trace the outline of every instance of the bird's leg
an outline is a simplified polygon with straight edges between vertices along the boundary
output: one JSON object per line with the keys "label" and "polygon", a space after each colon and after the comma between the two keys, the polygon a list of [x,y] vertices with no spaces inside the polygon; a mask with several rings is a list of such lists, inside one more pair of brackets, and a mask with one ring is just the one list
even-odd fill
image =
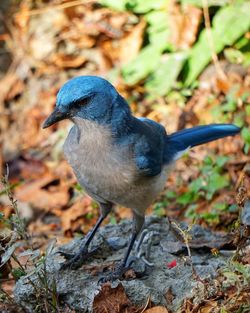
{"label": "bird's leg", "polygon": [[100,208],[101,214],[97,222],[93,228],[89,233],[86,241],[83,242],[80,247],[79,251],[75,254],[71,254],[63,251],[59,251],[60,254],[65,257],[66,261],[62,264],[61,269],[67,269],[65,268],[75,269],[79,268],[83,263],[83,262],[91,256],[95,250],[93,251],[88,251],[89,246],[95,234],[103,221],[107,216],[110,212],[112,208],[112,204],[110,203],[100,203]]}
{"label": "bird's leg", "polygon": [[130,268],[127,264],[128,259],[131,251],[133,247],[134,243],[144,224],[145,219],[144,215],[138,215],[138,214],[134,212],[133,226],[133,230],[131,239],[127,250],[122,261],[120,263],[112,273],[106,276],[101,278],[100,281],[102,283],[109,281],[114,281],[114,280],[122,278],[123,274]]}

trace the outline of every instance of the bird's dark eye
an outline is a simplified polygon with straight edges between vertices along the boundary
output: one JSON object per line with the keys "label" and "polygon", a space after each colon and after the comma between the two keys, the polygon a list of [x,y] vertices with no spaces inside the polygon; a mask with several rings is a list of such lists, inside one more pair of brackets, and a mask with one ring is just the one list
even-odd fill
{"label": "bird's dark eye", "polygon": [[73,107],[74,109],[78,109],[87,104],[88,104],[91,98],[91,96],[87,97],[84,98],[80,99],[79,99],[73,102]]}

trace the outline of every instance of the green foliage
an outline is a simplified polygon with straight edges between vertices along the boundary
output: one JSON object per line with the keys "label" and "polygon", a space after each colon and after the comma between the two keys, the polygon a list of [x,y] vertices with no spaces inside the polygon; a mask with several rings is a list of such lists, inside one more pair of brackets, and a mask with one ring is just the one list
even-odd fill
{"label": "green foliage", "polygon": [[132,85],[136,84],[139,81],[145,78],[152,72],[156,69],[159,63],[160,59],[160,51],[159,51],[153,48],[155,47],[147,46],[149,47],[144,48],[136,58],[122,69],[122,73],[125,80],[127,84]]}
{"label": "green foliage", "polygon": [[250,146],[250,132],[249,128],[245,127],[244,127],[241,132],[241,135],[245,143],[244,150],[245,153],[247,154],[249,152]]}
{"label": "green foliage", "polygon": [[[1,212],[0,216],[0,220],[6,227],[6,233],[3,244],[1,242],[1,266],[5,264],[10,264],[12,279],[18,280],[25,275],[29,284],[35,289],[36,299],[36,312],[59,312],[59,306],[55,282],[50,283],[47,271],[46,259],[48,255],[54,252],[55,241],[51,242],[46,251],[45,255],[42,255],[39,249],[34,250],[31,236],[27,232],[25,224],[19,213],[17,202],[14,198],[12,191],[12,188],[8,181],[8,167],[7,170],[7,174],[1,178],[1,182],[3,186],[3,191],[8,197],[15,214],[12,214],[10,218],[6,218]],[[16,306],[16,304],[12,298],[2,289],[0,281],[0,300],[4,303],[10,303]],[[37,278],[35,283],[30,277],[32,274],[36,274]],[[22,247],[22,253],[18,248]],[[25,256],[25,262],[21,260]],[[20,307],[21,311],[26,311]]]}
{"label": "green foliage", "polygon": [[171,53],[165,56],[165,58],[160,60],[159,65],[152,75],[149,78],[145,85],[147,89],[152,96],[163,96],[169,92],[174,85],[185,61],[187,57],[187,53],[181,52],[183,53]]}
{"label": "green foliage", "polygon": [[188,60],[188,73],[185,80],[185,85],[190,85],[198,76],[204,68],[211,60],[213,51],[211,45],[212,44],[215,51],[217,53],[221,52],[225,46],[230,46],[245,33],[247,32],[250,26],[249,12],[250,10],[250,2],[247,1],[226,6],[220,9],[216,14],[213,20],[211,31],[211,35],[212,43],[209,37],[208,30],[206,29],[203,30],[200,35],[198,41],[191,50],[189,59]]}
{"label": "green foliage", "polygon": [[[222,6],[228,4],[230,4],[230,0],[207,0],[207,4],[209,7],[212,6]],[[184,4],[191,4],[195,6],[200,7],[202,8],[203,6],[203,1],[201,0],[181,0],[181,3]]]}
{"label": "green foliage", "polygon": [[215,193],[219,190],[228,186],[229,184],[229,178],[228,174],[222,174],[222,170],[225,163],[227,162],[228,158],[224,156],[220,156],[213,160],[211,157],[207,157],[204,161],[204,165],[200,169],[202,174],[198,178],[194,180],[189,184],[188,191],[184,193],[178,198],[177,202],[185,205],[191,202],[197,200],[201,196],[207,199],[207,200],[211,200]]}
{"label": "green foliage", "polygon": [[17,280],[21,278],[21,277],[26,275],[27,273],[21,268],[15,268],[12,270],[12,274],[16,281]]}
{"label": "green foliage", "polygon": [[147,0],[101,0],[100,3],[116,10],[123,11],[127,9],[132,11],[136,13],[144,13],[148,12],[152,10],[157,10],[167,5],[168,0],[159,0],[155,1]]}
{"label": "green foliage", "polygon": [[230,180],[229,175],[223,173],[223,169],[229,158],[225,156],[206,157],[199,169],[200,175],[190,183],[188,185],[188,190],[185,192],[179,195],[175,192],[171,191],[167,191],[161,201],[156,203],[153,208],[155,214],[159,216],[166,216],[166,208],[170,205],[174,203],[178,204],[187,208],[185,212],[185,216],[193,220],[200,218],[210,224],[219,223],[220,217],[225,212],[229,212],[233,213],[238,212],[238,208],[236,204],[230,205],[223,202],[217,202],[211,206],[211,210],[209,212],[197,213],[198,205],[195,203],[205,199],[209,201],[212,200],[216,193],[222,189],[229,186]]}
{"label": "green foliage", "polygon": [[[216,8],[214,16],[210,14],[211,26],[211,31],[205,28],[204,24],[201,24],[201,30],[194,45],[190,49],[185,51],[176,49],[171,42],[171,32],[173,31],[169,23],[170,19],[169,0],[102,0],[101,3],[116,10],[123,11],[128,10],[144,18],[147,23],[144,45],[138,55],[130,62],[122,67],[122,74],[125,81],[128,85],[134,85],[143,80],[146,80],[145,86],[147,91],[154,97],[167,95],[176,85],[177,81],[181,82],[181,86],[190,87],[195,81],[205,67],[211,62],[213,53],[219,53],[224,49],[224,56],[231,62],[246,65],[250,64],[250,47],[249,40],[243,36],[250,29],[250,21],[249,17],[250,7],[250,1],[208,0],[207,3],[209,7]],[[181,0],[181,5],[190,4],[202,8],[205,3],[201,0]],[[230,111],[234,109],[232,102],[225,110]]]}
{"label": "green foliage", "polygon": [[177,203],[184,205],[188,205],[187,211],[185,212],[185,216],[190,218],[195,219],[199,217],[205,219],[208,223],[219,222],[219,215],[229,208],[223,203],[217,203],[212,209],[212,211],[200,214],[197,214],[196,211],[197,206],[191,203],[201,199],[199,198],[204,198],[207,200],[211,200],[216,193],[229,185],[229,174],[223,174],[223,167],[226,163],[228,161],[228,157],[220,156],[216,158],[207,157],[204,161],[204,164],[200,167],[201,175],[190,183],[188,187],[188,191],[184,193],[179,197],[177,199]]}
{"label": "green foliage", "polygon": [[224,287],[236,286],[240,289],[244,287],[245,286],[249,286],[250,282],[250,266],[249,264],[245,264],[245,265],[239,262],[235,261],[232,261],[228,263],[228,265],[223,269],[222,273],[226,279],[224,283]]}
{"label": "green foliage", "polygon": [[127,7],[136,13],[146,13],[152,10],[158,10],[164,8],[164,6],[166,6],[168,2],[168,0],[159,0],[155,1],[149,0],[128,0],[127,3]]}
{"label": "green foliage", "polygon": [[172,202],[177,198],[177,196],[176,192],[169,190],[165,193],[164,199],[159,202],[156,202],[153,207],[153,210],[156,215],[160,217],[165,216],[166,216],[166,209],[170,204]]}

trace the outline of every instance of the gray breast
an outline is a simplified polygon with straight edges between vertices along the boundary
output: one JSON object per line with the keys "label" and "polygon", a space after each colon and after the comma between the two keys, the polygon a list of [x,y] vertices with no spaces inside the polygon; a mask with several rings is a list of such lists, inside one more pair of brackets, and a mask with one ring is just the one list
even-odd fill
{"label": "gray breast", "polygon": [[116,195],[120,194],[122,189],[126,189],[128,185],[130,185],[134,179],[135,171],[135,166],[128,148],[118,149],[114,147],[110,130],[108,128],[86,120],[77,119],[66,140],[64,146],[64,153],[66,158],[72,167],[79,182],[88,193],[98,201],[105,200],[117,202]]}
{"label": "gray breast", "polygon": [[138,177],[131,147],[118,147],[113,145],[111,132],[108,128],[86,120],[80,119],[74,119],[76,125],[72,128],[64,144],[64,150],[65,156],[72,167],[79,182],[89,195],[99,202],[108,201],[128,207],[135,210],[144,211],[152,202],[157,195],[164,187],[168,170],[168,168],[164,168],[161,174],[153,178],[145,177],[147,178]]}

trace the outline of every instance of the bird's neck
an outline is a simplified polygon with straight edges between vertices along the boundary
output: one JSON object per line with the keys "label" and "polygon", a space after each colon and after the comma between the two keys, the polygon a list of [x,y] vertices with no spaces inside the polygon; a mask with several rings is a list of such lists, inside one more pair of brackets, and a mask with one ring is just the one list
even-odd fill
{"label": "bird's neck", "polygon": [[72,118],[71,119],[74,123],[76,125],[78,136],[84,135],[86,129],[88,129],[90,124],[97,128],[109,130],[111,136],[119,141],[128,135],[133,127],[135,118],[132,115],[129,107],[126,101],[118,94],[118,95],[112,104],[112,108],[104,114],[97,116],[90,115],[84,116],[84,118],[79,115]]}
{"label": "bird's neck", "polygon": [[113,135],[118,138],[123,136],[130,132],[131,126],[132,128],[134,118],[131,113],[130,109],[126,101],[119,94],[117,98],[113,105],[111,114],[110,121],[111,130]]}

